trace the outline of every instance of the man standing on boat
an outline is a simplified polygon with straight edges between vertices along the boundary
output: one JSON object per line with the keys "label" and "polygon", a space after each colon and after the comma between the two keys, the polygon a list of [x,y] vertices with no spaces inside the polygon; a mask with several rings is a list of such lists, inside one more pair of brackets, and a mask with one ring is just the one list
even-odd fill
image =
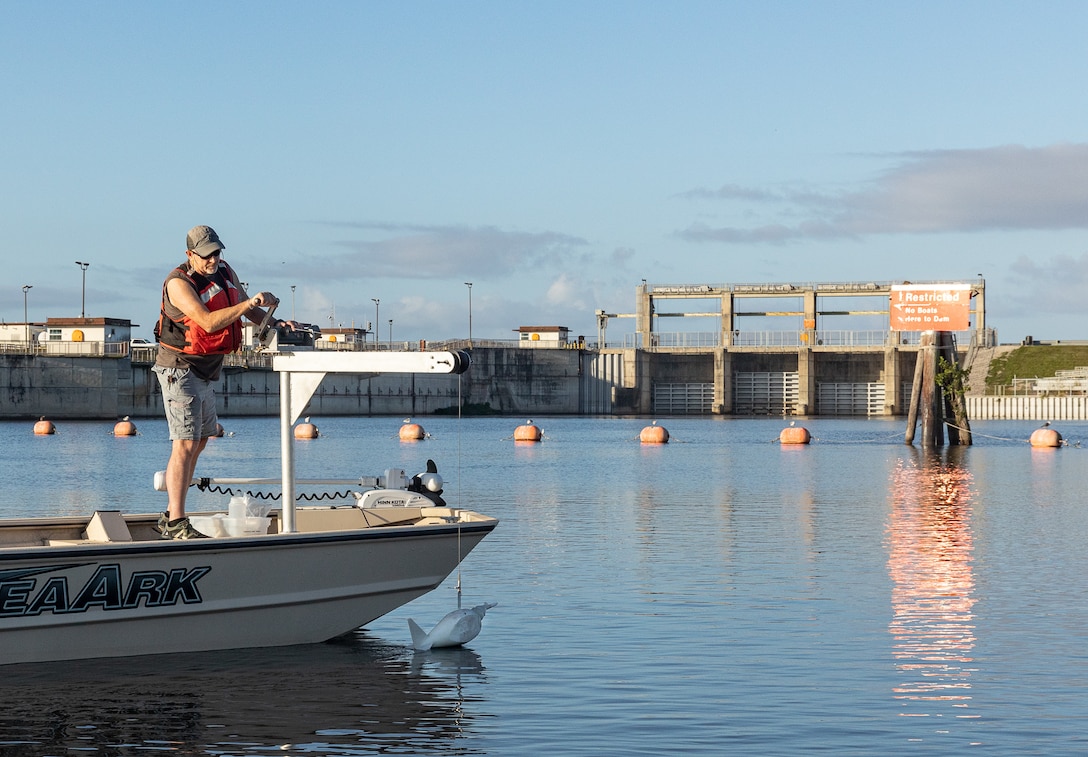
{"label": "man standing on boat", "polygon": [[210,437],[216,434],[218,425],[214,384],[219,378],[225,355],[239,349],[242,344],[242,317],[259,324],[266,314],[264,309],[276,305],[279,301],[271,292],[261,292],[251,298],[246,294],[235,272],[220,257],[225,246],[211,226],[199,225],[187,233],[186,262],[171,271],[164,282],[160,317],[155,330],[159,345],[154,371],[161,385],[172,446],[165,479],[169,508],[159,516],[158,529],[165,539],[188,539],[206,537],[193,528],[185,512],[185,501],[198,458]]}

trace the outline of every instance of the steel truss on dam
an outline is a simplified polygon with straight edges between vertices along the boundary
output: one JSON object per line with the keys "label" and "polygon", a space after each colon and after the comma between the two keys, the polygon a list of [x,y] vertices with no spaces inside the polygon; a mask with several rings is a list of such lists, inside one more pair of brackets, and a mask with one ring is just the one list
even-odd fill
{"label": "steel truss on dam", "polygon": [[[661,285],[642,284],[636,288],[634,313],[597,312],[600,359],[623,354],[623,385],[637,396],[630,397],[632,409],[657,414],[896,415],[909,406],[913,368],[922,331],[891,329],[892,292],[903,287],[958,287],[969,293],[969,329],[953,332],[961,364],[968,366],[975,349],[997,343],[985,320],[985,280],[980,276],[972,281]],[[626,334],[622,344],[609,345],[605,335],[610,318],[634,319],[635,332]],[[709,330],[668,328],[679,319],[700,319],[713,325]]]}

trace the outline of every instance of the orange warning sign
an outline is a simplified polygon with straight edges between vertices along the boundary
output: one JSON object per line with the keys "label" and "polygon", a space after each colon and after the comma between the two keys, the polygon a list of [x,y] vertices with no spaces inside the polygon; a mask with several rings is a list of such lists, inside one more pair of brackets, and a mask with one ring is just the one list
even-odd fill
{"label": "orange warning sign", "polygon": [[915,285],[904,284],[891,286],[889,309],[890,329],[897,331],[963,331],[969,328],[971,288],[970,284],[937,284]]}

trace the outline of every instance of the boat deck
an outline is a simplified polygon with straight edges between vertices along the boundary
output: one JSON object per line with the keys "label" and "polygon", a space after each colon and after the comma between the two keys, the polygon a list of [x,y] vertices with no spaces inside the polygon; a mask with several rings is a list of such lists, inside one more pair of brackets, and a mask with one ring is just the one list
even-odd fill
{"label": "boat deck", "polygon": [[[96,511],[93,515],[46,518],[6,519],[0,522],[0,550],[12,548],[114,544],[136,542],[163,542],[162,538],[155,528],[159,514],[124,514],[119,511]],[[476,513],[447,507],[397,507],[365,508],[351,507],[304,507],[295,509],[296,533],[348,532],[397,526],[419,527],[484,521],[490,519]],[[252,539],[280,533],[282,521],[278,510],[269,513],[267,534],[248,534],[244,536],[212,537],[216,541],[226,539]],[[193,518],[214,516],[214,512],[194,513],[190,514]]]}

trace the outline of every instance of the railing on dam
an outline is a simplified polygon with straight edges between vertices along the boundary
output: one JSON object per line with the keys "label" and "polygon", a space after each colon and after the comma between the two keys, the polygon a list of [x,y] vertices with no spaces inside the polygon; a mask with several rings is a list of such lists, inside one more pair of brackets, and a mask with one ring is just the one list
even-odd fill
{"label": "railing on dam", "polygon": [[[734,331],[731,335],[731,346],[740,347],[861,347],[918,346],[922,332],[875,330],[816,330],[812,331]],[[650,345],[644,345],[642,335],[637,333],[625,335],[622,346],[627,349],[655,349],[662,348],[713,349],[727,346],[721,332],[655,332],[650,335]],[[955,332],[958,340],[965,344],[970,341],[973,332]]]}
{"label": "railing on dam", "polygon": [[968,417],[975,420],[1043,420],[1047,421],[1068,420],[1088,420],[1088,396],[972,396],[965,397]]}

